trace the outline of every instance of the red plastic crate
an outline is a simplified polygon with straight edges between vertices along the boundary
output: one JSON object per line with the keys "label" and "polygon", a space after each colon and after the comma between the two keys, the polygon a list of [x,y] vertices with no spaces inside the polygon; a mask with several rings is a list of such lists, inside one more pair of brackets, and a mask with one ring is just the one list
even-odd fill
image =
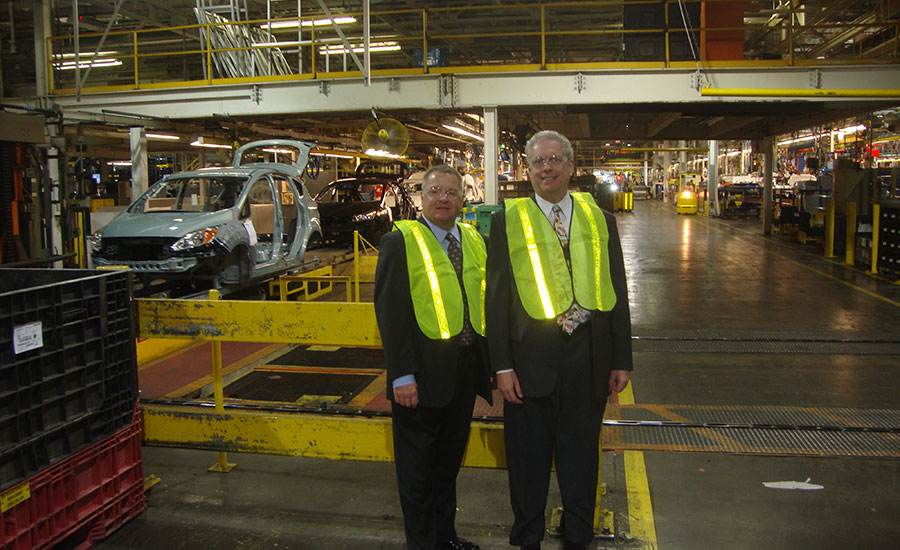
{"label": "red plastic crate", "polygon": [[140,513],[146,506],[141,451],[141,433],[139,417],[136,413],[131,425],[52,466],[34,475],[26,481],[0,495],[2,518],[0,525],[0,550],[27,550],[47,548],[63,543],[68,548],[87,549],[95,541],[106,537],[125,522]]}

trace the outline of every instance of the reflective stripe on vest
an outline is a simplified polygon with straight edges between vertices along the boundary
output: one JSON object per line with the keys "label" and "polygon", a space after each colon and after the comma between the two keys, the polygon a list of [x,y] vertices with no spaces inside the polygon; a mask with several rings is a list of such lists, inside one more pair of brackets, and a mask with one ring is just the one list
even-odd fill
{"label": "reflective stripe on vest", "polygon": [[[411,297],[418,326],[427,337],[433,339],[447,339],[460,333],[463,325],[463,311],[462,294],[455,269],[431,229],[417,221],[399,221],[394,223],[404,236]],[[474,330],[484,336],[484,298],[486,249],[484,241],[473,227],[470,231],[459,223],[463,258],[463,278],[470,313],[469,317]]]}
{"label": "reflective stripe on vest", "polygon": [[568,309],[576,297],[579,304],[586,309],[608,311],[616,304],[616,298],[609,271],[608,250],[609,236],[605,217],[588,193],[572,193],[574,202],[572,221],[569,237],[569,249],[572,272],[568,269],[563,250],[555,231],[546,216],[531,198],[509,199],[505,201],[506,219],[506,232],[509,244],[510,260],[520,299],[526,312],[534,319],[547,319],[555,317]]}
{"label": "reflective stripe on vest", "polygon": [[485,320],[484,309],[486,286],[486,278],[485,269],[487,252],[485,242],[475,227],[467,224],[458,224],[462,238],[463,266],[463,279],[468,307],[470,322],[475,332],[484,337],[485,332]]}

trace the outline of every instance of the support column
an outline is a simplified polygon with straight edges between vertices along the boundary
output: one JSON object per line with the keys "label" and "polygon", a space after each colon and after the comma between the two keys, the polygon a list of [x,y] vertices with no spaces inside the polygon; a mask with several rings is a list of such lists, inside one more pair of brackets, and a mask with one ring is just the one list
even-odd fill
{"label": "support column", "polygon": [[141,127],[131,127],[130,132],[131,158],[131,188],[132,192],[131,201],[133,201],[148,188],[148,168],[147,141],[145,128]]}
{"label": "support column", "polygon": [[718,208],[718,194],[717,194],[719,175],[718,152],[718,143],[715,139],[708,142],[708,167],[707,190],[707,217],[717,217],[719,213]]}
{"label": "support column", "polygon": [[43,0],[40,2],[36,2],[33,15],[34,29],[34,36],[36,79],[36,95],[39,97],[46,97],[48,93],[50,69],[48,62],[47,39],[50,35],[51,24],[50,17],[50,5],[49,0]]}
{"label": "support column", "polygon": [[[65,154],[59,147],[64,147],[64,138],[56,138],[57,129],[55,125],[47,125],[48,141],[52,144],[47,150],[47,174],[50,186],[48,190],[49,195],[48,208],[42,213],[51,221],[48,233],[49,240],[46,244],[45,253],[50,256],[63,254],[65,250],[65,244],[63,240],[63,220],[62,201],[64,197],[60,170],[61,160],[65,161]],[[54,262],[53,267],[58,269],[63,267],[63,262]]]}
{"label": "support column", "polygon": [[773,214],[773,174],[775,163],[775,142],[774,138],[770,136],[762,140],[762,151],[765,156],[763,169],[764,175],[763,206],[763,234],[768,235],[772,234]]}
{"label": "support column", "polygon": [[485,204],[498,204],[498,174],[499,140],[497,106],[486,106],[484,109],[484,153]]}

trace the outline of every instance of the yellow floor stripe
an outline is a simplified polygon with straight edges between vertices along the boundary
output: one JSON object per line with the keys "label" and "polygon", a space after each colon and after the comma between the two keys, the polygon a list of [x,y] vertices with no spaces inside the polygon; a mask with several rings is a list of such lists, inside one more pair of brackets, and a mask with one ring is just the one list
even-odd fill
{"label": "yellow floor stripe", "polygon": [[658,549],[655,526],[643,453],[635,451],[626,451],[624,455],[629,521],[631,534],[638,540],[642,541],[648,548]]}
{"label": "yellow floor stripe", "polygon": [[[655,550],[659,548],[656,535],[655,524],[649,490],[649,485],[644,460],[643,453],[638,451],[624,451],[624,458],[629,521],[629,529],[633,536],[644,543],[644,548],[649,548]],[[629,383],[627,387],[618,395],[618,400],[621,405],[631,405],[635,403],[633,391],[633,384]]]}

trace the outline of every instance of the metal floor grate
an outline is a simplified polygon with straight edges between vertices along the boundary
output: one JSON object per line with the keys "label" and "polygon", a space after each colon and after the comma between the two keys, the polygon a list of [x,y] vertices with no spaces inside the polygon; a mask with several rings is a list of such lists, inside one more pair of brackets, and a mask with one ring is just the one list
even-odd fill
{"label": "metal floor grate", "polygon": [[712,330],[691,330],[687,329],[651,330],[636,328],[633,335],[633,350],[639,352],[706,353],[759,354],[814,354],[837,355],[900,355],[900,340],[895,336],[838,332],[796,332],[754,331],[724,332]]}
{"label": "metal floor grate", "polygon": [[603,449],[608,450],[673,451],[829,457],[857,457],[900,458],[900,410],[878,409],[767,407],[729,407],[674,405],[609,405],[603,435]]}

